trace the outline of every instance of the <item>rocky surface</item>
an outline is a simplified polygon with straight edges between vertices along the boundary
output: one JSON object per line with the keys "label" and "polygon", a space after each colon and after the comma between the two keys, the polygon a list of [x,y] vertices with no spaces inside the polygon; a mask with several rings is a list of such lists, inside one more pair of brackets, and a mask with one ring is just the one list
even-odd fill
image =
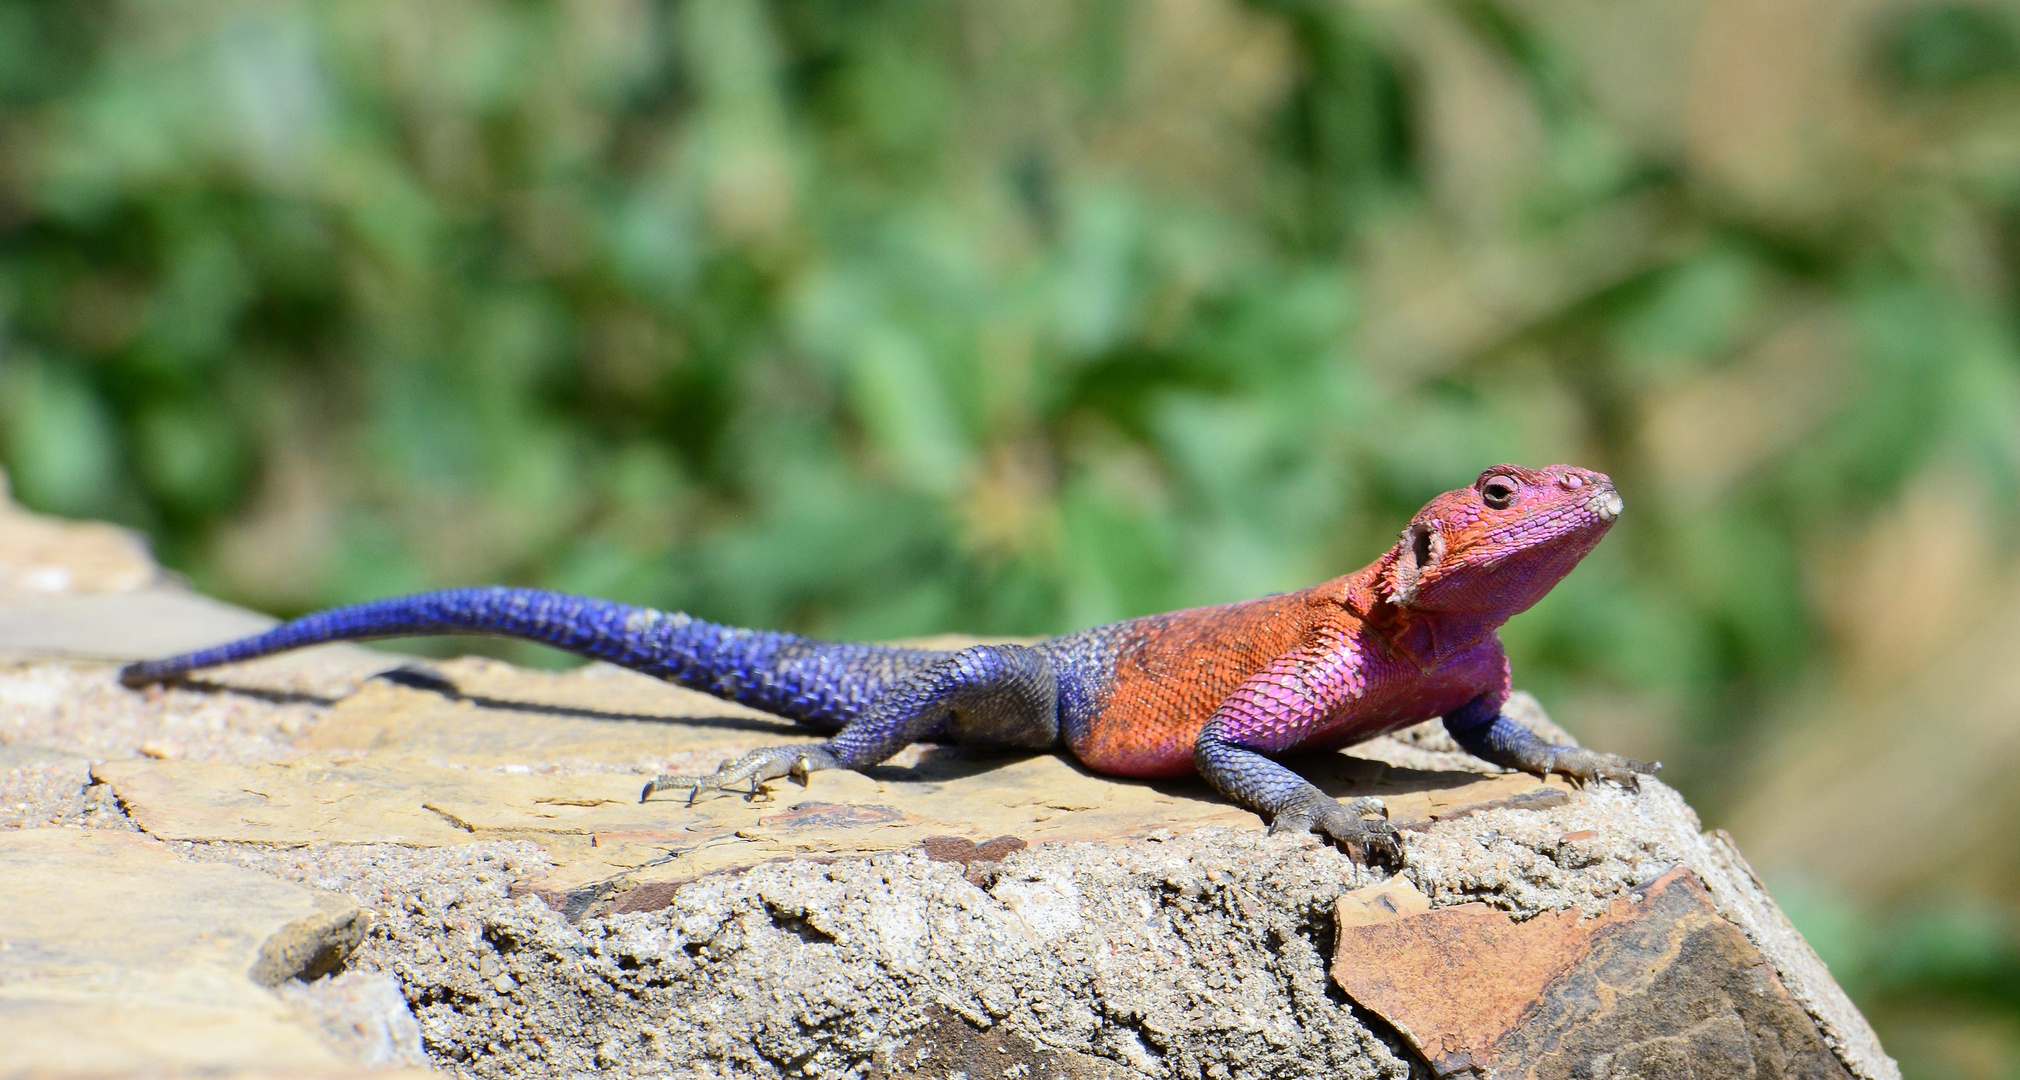
{"label": "rocky surface", "polygon": [[[306,982],[339,970],[365,935],[369,915],[335,894],[304,888],[258,872],[185,857],[160,842],[121,829],[43,828],[0,831],[0,1053],[0,1070],[29,1075],[109,1075],[238,1072],[301,1074],[355,1073],[357,1061],[383,1065],[424,1064],[417,1037],[383,1047],[351,1046],[348,1056],[330,1040],[304,1037],[301,1009],[265,987]],[[315,1010],[333,1019],[340,1010],[334,1006]]]}
{"label": "rocky surface", "polygon": [[1573,907],[1519,921],[1481,902],[1436,908],[1403,878],[1347,894],[1339,900],[1333,977],[1352,999],[1383,1017],[1440,1076],[1477,1075],[1540,1077],[1616,1076],[1688,1078],[1704,1074],[1704,1062],[1723,1063],[1725,1075],[1801,1076],[1846,1080],[1847,1072],[1769,963],[1732,922],[1722,917],[1700,878],[1681,865],[1590,919]]}
{"label": "rocky surface", "polygon": [[[1125,1077],[1712,1076],[1897,1076],[1864,1023],[1721,834],[1707,834],[1669,788],[1574,790],[1492,770],[1455,751],[1435,724],[1299,766],[1335,793],[1382,794],[1404,832],[1406,862],[1394,878],[1306,837],[1276,837],[1196,783],[1138,783],[1095,777],[1059,756],[1005,757],[926,747],[868,774],[824,773],[763,800],[636,801],[642,778],[799,736],[776,719],[605,667],[553,675],[475,659],[423,666],[386,653],[332,647],[208,674],[201,684],[136,693],[116,686],[112,661],[205,643],[260,625],[260,618],[178,590],[154,573],[59,578],[65,525],[8,512],[1,535],[0,604],[0,1073],[325,1074],[420,1066],[470,1075]],[[7,522],[26,521],[33,541],[13,555]],[[1488,995],[1479,1003],[1443,991],[1463,983]],[[1562,740],[1531,702],[1527,722]]]}

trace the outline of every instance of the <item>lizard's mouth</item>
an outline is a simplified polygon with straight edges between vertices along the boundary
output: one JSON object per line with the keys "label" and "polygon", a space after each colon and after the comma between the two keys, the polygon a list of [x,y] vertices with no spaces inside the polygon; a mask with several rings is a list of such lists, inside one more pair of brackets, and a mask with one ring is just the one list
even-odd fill
{"label": "lizard's mouth", "polygon": [[1603,521],[1610,522],[1618,518],[1625,505],[1614,487],[1609,484],[1594,491],[1587,501],[1586,506],[1591,513]]}

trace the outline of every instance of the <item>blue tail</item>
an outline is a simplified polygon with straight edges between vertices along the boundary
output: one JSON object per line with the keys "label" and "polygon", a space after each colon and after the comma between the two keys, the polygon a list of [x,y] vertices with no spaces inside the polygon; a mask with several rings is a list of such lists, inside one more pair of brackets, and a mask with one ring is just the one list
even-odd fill
{"label": "blue tail", "polygon": [[194,670],[324,643],[422,635],[475,634],[528,640],[628,668],[823,729],[839,728],[897,681],[947,655],[930,650],[819,641],[790,634],[721,626],[681,614],[536,589],[490,587],[446,590],[376,601],[314,613],[257,635],[183,655],[127,665],[118,676],[128,687],[163,681]]}

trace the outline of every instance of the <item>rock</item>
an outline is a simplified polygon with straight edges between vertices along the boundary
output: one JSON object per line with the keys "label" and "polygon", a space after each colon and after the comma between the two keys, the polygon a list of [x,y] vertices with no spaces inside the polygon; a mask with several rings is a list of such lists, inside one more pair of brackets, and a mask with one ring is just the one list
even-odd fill
{"label": "rock", "polygon": [[[1638,794],[1499,773],[1458,752],[1435,724],[1296,764],[1336,795],[1381,794],[1403,832],[1401,870],[1367,868],[1310,836],[1266,836],[1263,823],[1194,782],[1137,782],[1093,775],[1061,755],[1008,756],[921,746],[869,772],[824,772],[760,798],[636,799],[646,775],[707,768],[755,746],[809,737],[774,718],[603,666],[546,674],[475,659],[424,666],[380,652],[338,647],[206,673],[201,686],[125,690],[108,661],[230,637],[260,617],[150,584],[128,592],[0,599],[0,790],[20,800],[0,843],[0,1071],[338,1072],[427,1061],[466,1075],[886,1076],[1398,1078],[1471,1062],[1491,1074],[1547,1076],[1575,1061],[1590,1075],[1773,1075],[1891,1080],[1898,1075],[1859,1015],[1721,833],[1704,833],[1678,794],[1651,779]],[[1570,741],[1525,697],[1514,712],[1551,741]]]}
{"label": "rock", "polygon": [[309,983],[342,970],[347,960],[363,940],[371,922],[366,912],[347,905],[327,904],[326,909],[293,921],[273,932],[261,946],[258,957],[248,971],[249,978],[262,986],[275,987],[291,981]]}
{"label": "rock", "polygon": [[[1540,1078],[1614,1076],[1684,1080],[1707,1075],[1706,1062],[1719,1062],[1716,1075],[1849,1079],[1811,1020],[1762,955],[1733,924],[1718,915],[1701,881],[1681,867],[1587,920],[1574,908],[1516,923],[1504,913],[1477,902],[1430,910],[1426,899],[1396,905],[1390,897],[1407,886],[1384,885],[1375,904],[1355,892],[1342,897],[1332,976],[1354,1001],[1387,1021],[1430,1062],[1436,1075]],[[1371,908],[1393,907],[1387,918],[1357,919]]]}
{"label": "rock", "polygon": [[0,1047],[0,1075],[100,1075],[196,1072],[231,1075],[257,1072],[336,1076],[355,1072],[292,1009],[248,978],[270,952],[272,939],[301,919],[318,917],[318,898],[309,890],[257,872],[184,858],[161,843],[124,831],[47,828],[0,831]]}
{"label": "rock", "polygon": [[[302,844],[323,841],[441,846],[481,839],[531,839],[541,843],[555,866],[521,889],[579,915],[597,902],[640,911],[642,900],[621,895],[793,856],[846,857],[915,849],[952,838],[979,845],[1007,835],[1031,844],[1130,839],[1158,830],[1261,826],[1255,815],[1220,799],[1201,782],[1123,783],[1089,773],[1060,755],[1014,757],[949,748],[912,750],[895,766],[820,774],[805,790],[784,783],[778,800],[721,796],[686,806],[678,796],[638,802],[642,778],[665,768],[699,768],[764,743],[809,739],[780,721],[627,672],[596,668],[563,674],[520,671],[493,661],[442,664],[453,693],[376,680],[337,704],[297,741],[304,752],[286,760],[254,764],[137,758],[103,763],[93,769],[146,831],[169,840]],[[1304,764],[1304,771],[1329,791],[1382,796],[1398,826],[1415,830],[1500,806],[1543,810],[1570,802],[1570,788],[1521,775],[1402,768],[1363,758],[1327,754]]]}
{"label": "rock", "polygon": [[[8,500],[4,473],[0,473],[0,658],[61,658],[124,661],[166,655],[265,630],[277,620],[200,595],[183,587],[154,562],[144,540],[129,531],[106,523],[68,521],[31,513]],[[323,667],[322,687],[339,686],[346,693],[359,680],[389,665],[386,656],[353,646],[335,644],[234,668],[273,675]]]}
{"label": "rock", "polygon": [[0,594],[24,594],[30,596],[128,593],[159,583],[164,576],[150,555],[145,540],[126,530],[105,523],[69,521],[35,514],[11,502],[4,474],[0,474]]}
{"label": "rock", "polygon": [[925,1010],[925,1023],[904,1044],[886,1055],[871,1072],[872,1080],[899,1080],[903,1078],[1010,1078],[1014,1080],[1125,1080],[1129,1073],[1109,1060],[1074,1051],[1045,1047],[998,1029],[976,1027],[937,1005]]}
{"label": "rock", "polygon": [[403,1066],[424,1067],[428,1064],[418,1025],[398,982],[385,974],[345,971],[304,982],[292,979],[274,987],[281,997],[313,1022],[325,1041],[343,1056],[366,1068],[379,1069]]}

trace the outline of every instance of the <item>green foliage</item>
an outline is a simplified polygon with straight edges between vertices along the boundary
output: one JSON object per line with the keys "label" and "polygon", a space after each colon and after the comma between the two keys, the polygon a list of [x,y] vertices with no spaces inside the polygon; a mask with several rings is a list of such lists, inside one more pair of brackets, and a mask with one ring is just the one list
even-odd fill
{"label": "green foliage", "polygon": [[[0,457],[29,505],[134,524],[204,589],[280,612],[455,582],[537,582],[749,624],[860,638],[931,632],[1035,633],[1300,586],[1365,563],[1423,500],[1498,461],[1578,461],[1613,473],[1630,508],[1614,540],[1507,635],[1519,672],[1572,725],[1624,709],[1655,718],[1640,746],[1704,804],[1730,795],[1727,762],[1787,696],[1848,664],[1830,612],[1863,604],[1815,571],[1928,475],[1982,503],[2004,553],[2020,476],[2020,340],[2012,320],[2020,219],[2010,5],[1926,4],[1854,28],[1858,89],[1817,120],[1773,78],[1722,106],[1719,87],[1664,75],[1670,32],[1554,0],[1365,5],[1316,0],[1165,4],[690,0],[121,4],[0,1]],[[1799,121],[1771,139],[1742,137],[1778,107]],[[1834,139],[1819,159],[1749,165]]]}
{"label": "green foliage", "polygon": [[1916,9],[1903,19],[1888,49],[1895,76],[1903,86],[1919,90],[1952,90],[1991,77],[2010,74],[2020,62],[2020,48],[2009,13],[1993,7],[1973,4],[1941,4]]}
{"label": "green foliage", "polygon": [[[1617,473],[1633,507],[1616,550],[1511,634],[1535,681],[1670,695],[1686,737],[1669,755],[1684,768],[1743,734],[1758,701],[1825,659],[1800,571],[1806,537],[1855,524],[1931,463],[1954,463],[2002,494],[2016,485],[2014,337],[2005,293],[1961,295],[1943,249],[1959,226],[2011,238],[2013,175],[1981,170],[1860,193],[1834,219],[1774,221],[1719,193],[1660,141],[1635,136],[1586,80],[1582,44],[1513,5],[1456,3],[1449,28],[1512,73],[1538,124],[1538,172],[1481,196],[1441,193],[1437,94],[1426,28],[1303,1],[1172,11],[1063,0],[1015,17],[983,6],[697,0],[691,3],[385,5],[0,6],[7,174],[1,193],[6,463],[30,504],[141,525],[176,565],[223,594],[289,612],[395,587],[487,580],[560,583],[728,619],[829,633],[1034,632],[1303,584],[1364,561],[1417,502],[1497,459],[1578,459]],[[1676,395],[1745,371],[1796,311],[1830,324],[1830,364],[1763,389],[1827,399],[1768,411],[1730,461],[1698,462],[1643,426]],[[1450,257],[1449,277],[1522,249],[1505,322],[1426,359],[1377,340],[1393,324],[1435,335],[1444,315],[1411,316],[1388,283],[1411,258]],[[1872,43],[1919,94],[1978,84],[2001,69],[2003,8],[1931,6],[1871,29]],[[1630,209],[1666,220],[1657,250],[1587,281],[1566,235]]]}

